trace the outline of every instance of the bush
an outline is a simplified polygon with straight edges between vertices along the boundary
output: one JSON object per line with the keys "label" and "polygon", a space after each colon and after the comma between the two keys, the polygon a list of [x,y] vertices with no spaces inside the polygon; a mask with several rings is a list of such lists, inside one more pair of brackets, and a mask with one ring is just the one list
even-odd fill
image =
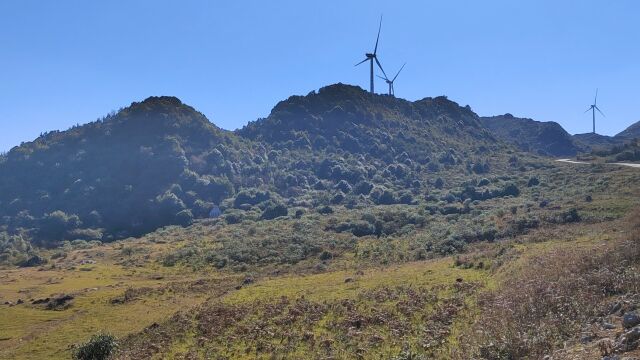
{"label": "bush", "polygon": [[373,189],[370,195],[371,199],[378,205],[387,205],[394,204],[396,201],[394,194],[390,190],[381,187],[377,187]]}
{"label": "bush", "polygon": [[222,216],[223,218],[227,224],[236,224],[242,222],[245,216],[243,211],[235,210],[231,210],[227,212]]}
{"label": "bush", "polygon": [[115,337],[109,334],[96,334],[91,337],[90,340],[83,344],[79,345],[77,349],[73,353],[73,358],[79,360],[107,360],[117,348],[117,342]]}
{"label": "bush", "polygon": [[514,184],[512,183],[508,183],[503,189],[502,194],[503,192],[503,196],[512,196],[516,197],[519,196],[520,192],[519,188]]}
{"label": "bush", "polygon": [[357,183],[353,190],[354,193],[358,195],[362,194],[363,195],[368,195],[371,191],[372,190],[374,185],[371,183],[367,181],[362,181],[358,183]]}
{"label": "bush", "polygon": [[271,196],[269,192],[259,191],[255,189],[251,189],[247,190],[243,190],[237,194],[234,200],[234,207],[238,208],[242,205],[247,204],[252,205],[256,205],[262,202],[269,200]]}
{"label": "bush", "polygon": [[347,193],[351,192],[352,188],[350,184],[345,180],[340,180],[340,181],[335,187],[335,189],[337,189],[343,192],[343,193]]}
{"label": "bush", "polygon": [[338,192],[331,200],[331,203],[334,204],[339,204],[343,202],[345,198],[345,196],[342,192]]}
{"label": "bush", "polygon": [[262,214],[262,219],[268,220],[277,218],[278,217],[285,216],[288,214],[288,210],[286,206],[280,203],[272,202],[270,202],[265,208]]}
{"label": "bush", "polygon": [[329,206],[322,206],[324,207],[320,207],[318,210],[319,213],[324,215],[331,214],[334,212],[333,208]]}
{"label": "bush", "polygon": [[482,187],[480,186],[485,186],[490,184],[490,182],[487,178],[483,178],[478,182],[477,186]]}
{"label": "bush", "polygon": [[176,223],[182,226],[188,226],[192,224],[193,222],[193,215],[191,211],[187,209],[181,211],[176,214]]}

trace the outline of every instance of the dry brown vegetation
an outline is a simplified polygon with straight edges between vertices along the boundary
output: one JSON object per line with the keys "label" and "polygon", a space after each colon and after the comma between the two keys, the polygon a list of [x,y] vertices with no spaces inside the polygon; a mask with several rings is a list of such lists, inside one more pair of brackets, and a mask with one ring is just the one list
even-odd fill
{"label": "dry brown vegetation", "polygon": [[472,329],[474,336],[470,338],[474,346],[468,347],[460,358],[478,357],[486,359],[535,359],[554,354],[554,350],[570,347],[572,342],[589,340],[597,336],[589,334],[590,324],[601,321],[610,304],[619,298],[637,295],[640,291],[640,211],[636,210],[622,221],[607,225],[607,230],[617,234],[611,241],[586,244],[582,246],[573,242],[551,247],[519,263],[502,270],[513,273],[506,274],[504,282],[494,291],[482,295],[479,300],[481,315]]}

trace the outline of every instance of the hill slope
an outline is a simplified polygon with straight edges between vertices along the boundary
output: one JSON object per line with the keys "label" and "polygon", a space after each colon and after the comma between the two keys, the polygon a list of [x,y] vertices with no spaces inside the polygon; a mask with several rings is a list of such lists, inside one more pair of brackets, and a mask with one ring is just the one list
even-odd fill
{"label": "hill slope", "polygon": [[516,145],[521,150],[543,155],[556,156],[572,156],[576,154],[578,150],[571,137],[558,123],[552,122],[541,122],[530,119],[518,118],[510,114],[490,117],[482,117],[481,121],[483,125],[498,137],[509,143]]}
{"label": "hill slope", "polygon": [[627,128],[623,131],[614,136],[616,137],[615,138],[627,139],[640,138],[640,121],[638,121]]}
{"label": "hill slope", "polygon": [[584,151],[592,151],[596,149],[604,148],[608,148],[612,146],[617,145],[620,143],[619,139],[612,137],[604,135],[589,133],[585,133],[581,134],[577,134],[573,135],[574,142]]}
{"label": "hill slope", "polygon": [[507,145],[495,139],[480,123],[479,118],[469,107],[462,107],[444,97],[428,98],[413,102],[382,95],[372,95],[357,87],[338,84],[323,88],[306,96],[295,96],[279,103],[268,118],[253,122],[236,132],[225,131],[212,124],[201,113],[172,97],[151,97],[98,121],[64,131],[49,133],[13,149],[0,160],[0,233],[18,243],[27,238],[40,245],[55,245],[62,240],[98,240],[105,241],[144,234],[158,227],[172,224],[189,225],[193,219],[206,217],[216,203],[238,222],[246,215],[267,219],[287,214],[288,206],[315,210],[327,205],[364,206],[379,204],[411,203],[418,194],[431,186],[461,185],[467,176],[489,173],[517,165],[517,160]]}
{"label": "hill slope", "polygon": [[[226,178],[228,171],[217,169],[216,173],[223,178],[197,180],[188,170],[193,167],[197,156],[202,156],[218,146],[232,149],[239,146],[233,136],[210,123],[203,115],[173,97],[150,97],[101,120],[60,132],[51,132],[11,150],[0,165],[0,214],[11,219],[5,222],[8,227],[34,229],[30,235],[44,243],[54,239],[67,238],[101,239],[105,236],[121,237],[133,234],[141,234],[164,224],[189,222],[189,213],[177,214],[191,206],[194,211],[197,205],[164,193],[174,184],[182,187],[181,192],[194,191],[205,201],[218,201],[232,192],[232,185]],[[92,228],[91,232],[77,230],[81,228]]]}
{"label": "hill slope", "polygon": [[404,152],[417,159],[424,159],[439,151],[454,149],[461,152],[470,152],[476,150],[487,151],[495,142],[493,136],[482,128],[477,115],[468,107],[462,107],[444,97],[427,98],[414,102],[382,95],[372,95],[358,87],[336,84],[321,89],[306,96],[294,96],[278,104],[267,118],[252,122],[238,131],[239,135],[252,140],[261,141],[280,147],[306,147],[321,151],[334,151],[338,149],[355,153],[367,154],[384,159],[389,159]]}

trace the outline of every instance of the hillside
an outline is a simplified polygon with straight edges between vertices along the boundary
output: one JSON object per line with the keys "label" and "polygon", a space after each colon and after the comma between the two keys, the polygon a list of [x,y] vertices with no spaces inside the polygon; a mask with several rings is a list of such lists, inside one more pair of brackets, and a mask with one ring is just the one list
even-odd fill
{"label": "hillside", "polygon": [[[38,253],[48,262],[32,267],[0,269],[0,317],[10,325],[0,327],[0,359],[66,359],[93,335],[104,333],[117,337],[114,359],[207,358],[212,354],[234,359],[276,358],[289,359],[315,358],[315,354],[336,359],[370,358],[397,359],[540,359],[548,355],[556,359],[600,359],[607,354],[638,356],[629,337],[635,333],[621,322],[638,307],[639,219],[640,171],[603,165],[587,166],[549,162],[516,166],[507,174],[475,178],[461,172],[467,183],[464,187],[450,186],[448,175],[442,188],[421,189],[417,203],[355,207],[332,205],[333,213],[304,212],[267,221],[250,215],[238,222],[228,218],[200,220],[188,227],[168,226],[138,238],[101,244],[76,242]],[[488,198],[507,179],[520,190]]]}
{"label": "hillside", "polygon": [[522,118],[517,118],[510,114],[480,118],[482,125],[498,137],[507,142],[516,145],[520,150],[548,156],[572,156],[576,154],[578,150],[571,137],[558,123],[552,122],[541,122],[530,119]]}
{"label": "hillside", "polygon": [[621,139],[628,140],[636,138],[640,138],[640,121],[637,122],[631,125],[623,131],[614,136],[616,137],[614,138],[619,138]]}
{"label": "hillside", "polygon": [[51,132],[11,150],[0,163],[0,232],[13,239],[28,239],[41,246],[54,246],[63,240],[110,241],[131,236],[139,236],[162,226],[174,224],[189,225],[194,219],[206,217],[215,204],[241,217],[248,213],[257,213],[266,218],[282,215],[292,206],[313,209],[342,203],[351,205],[411,203],[413,196],[407,189],[418,192],[434,184],[440,176],[453,185],[464,182],[464,175],[498,173],[514,165],[505,145],[496,141],[480,124],[478,116],[469,109],[441,97],[412,102],[381,95],[372,96],[358,87],[338,84],[323,88],[306,96],[295,96],[277,104],[268,118],[253,122],[235,133],[219,129],[193,108],[172,97],[152,97],[123,109],[98,121],[63,131]]}
{"label": "hillside", "polygon": [[[212,171],[217,177],[200,178],[189,169],[201,170],[198,158],[222,156],[213,149],[222,149],[227,157],[235,160],[243,146],[233,135],[218,128],[192,108],[171,97],[151,97],[142,102],[136,103],[98,121],[63,131],[51,132],[11,150],[0,165],[0,213],[6,220],[2,223],[10,232],[25,235],[44,245],[65,239],[107,240],[145,233],[162,225],[190,222],[191,211],[198,215],[206,213],[207,203],[219,201],[233,193],[233,184],[227,179],[233,175],[232,167],[221,160]],[[180,199],[168,192],[171,188],[180,194]],[[194,198],[200,199],[205,203],[197,203]]]}
{"label": "hillside", "polygon": [[414,102],[382,95],[372,95],[358,87],[341,84],[336,84],[321,89],[306,96],[294,96],[276,105],[268,117],[250,123],[237,132],[241,136],[253,140],[265,142],[278,147],[295,148],[306,147],[314,150],[331,152],[338,150],[370,155],[387,161],[405,152],[411,157],[422,162],[436,153],[453,149],[458,155],[477,153],[497,149],[493,136],[482,128],[477,115],[468,107],[462,107],[444,97],[427,98]]}
{"label": "hillside", "polygon": [[598,134],[588,133],[584,133],[582,134],[577,134],[573,135],[574,142],[578,146],[585,152],[590,152],[594,150],[599,149],[608,148],[620,144],[620,140],[613,137]]}

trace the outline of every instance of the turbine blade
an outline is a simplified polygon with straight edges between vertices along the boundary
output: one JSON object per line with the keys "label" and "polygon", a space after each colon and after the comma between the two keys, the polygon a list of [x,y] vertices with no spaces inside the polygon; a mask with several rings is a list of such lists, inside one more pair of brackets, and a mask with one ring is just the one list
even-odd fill
{"label": "turbine blade", "polygon": [[588,108],[585,112],[586,113],[592,110],[592,107]]}
{"label": "turbine blade", "polygon": [[595,109],[604,117],[606,117],[604,113],[596,106],[595,105]]}
{"label": "turbine blade", "polygon": [[370,59],[368,58],[367,58],[362,61],[354,65],[357,66],[367,61],[368,60]]}
{"label": "turbine blade", "polygon": [[386,79],[387,77],[387,76],[379,61],[377,57],[374,57],[375,60],[378,66],[383,73],[385,77]]}
{"label": "turbine blade", "polygon": [[376,42],[373,54],[374,54],[374,57],[377,53],[377,50],[379,39],[380,34],[381,30],[382,16],[381,14],[379,25],[379,30],[377,36]]}
{"label": "turbine blade", "polygon": [[406,64],[405,62],[403,65],[404,66],[402,66],[394,77],[392,81],[392,82],[395,81],[395,80],[403,69]]}
{"label": "turbine blade", "polygon": [[598,104],[597,103],[598,89],[596,89],[596,92],[594,100],[594,105]]}
{"label": "turbine blade", "polygon": [[384,77],[377,75],[375,75],[381,79],[386,80],[384,81],[388,81],[388,79]]}

